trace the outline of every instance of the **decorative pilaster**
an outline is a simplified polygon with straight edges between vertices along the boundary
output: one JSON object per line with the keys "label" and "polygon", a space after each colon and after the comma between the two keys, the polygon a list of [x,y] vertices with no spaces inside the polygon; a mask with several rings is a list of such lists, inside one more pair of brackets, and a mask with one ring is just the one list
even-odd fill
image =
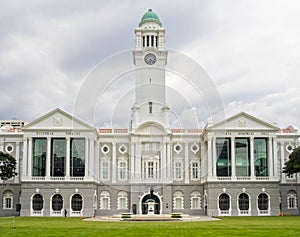
{"label": "decorative pilaster", "polygon": [[189,169],[190,171],[189,166],[189,148],[188,150],[189,146],[187,145],[189,145],[187,141],[185,144],[185,151],[184,164],[184,168],[185,174],[184,181],[185,183],[189,183]]}
{"label": "decorative pilaster", "polygon": [[112,145],[112,183],[116,183],[117,175],[116,170],[117,172],[117,168],[116,153],[116,142],[113,142]]}
{"label": "decorative pilaster", "polygon": [[268,171],[269,169],[268,175],[269,177],[274,176],[273,163],[272,165],[273,155],[272,139],[270,136],[268,139]]}
{"label": "decorative pilaster", "polygon": [[49,137],[47,137],[47,145],[46,160],[46,179],[49,180],[50,180],[50,169],[51,165],[50,167],[51,161],[51,138]]}
{"label": "decorative pilaster", "polygon": [[91,179],[92,177],[94,181],[95,173],[95,164],[94,166],[95,156],[94,147],[95,143],[94,145],[94,140],[93,138],[89,138],[89,147],[90,151],[89,154],[90,152],[89,167]]}
{"label": "decorative pilaster", "polygon": [[212,175],[215,177],[217,177],[217,169],[216,171],[217,165],[217,159],[216,154],[217,156],[216,152],[217,154],[216,149],[216,137],[213,137],[212,140],[212,152],[213,168],[212,166],[213,170]]}
{"label": "decorative pilaster", "polygon": [[255,178],[255,162],[254,147],[254,137],[250,137],[250,162],[251,176],[251,180],[254,180]]}
{"label": "decorative pilaster", "polygon": [[89,177],[90,176],[89,171],[89,158],[90,160],[89,155],[89,142],[88,138],[85,138],[85,177]]}
{"label": "decorative pilaster", "polygon": [[210,137],[208,137],[207,146],[207,153],[208,165],[209,163],[208,168],[208,176],[211,177],[213,176],[213,168],[214,164],[213,161],[214,163],[212,156],[212,138]]}
{"label": "decorative pilaster", "polygon": [[278,176],[278,164],[277,149],[277,141],[276,137],[273,137],[273,163],[274,175],[276,178],[280,178]]}
{"label": "decorative pilaster", "polygon": [[29,177],[32,177],[32,149],[33,151],[32,142],[32,138],[29,138],[28,149],[28,168],[27,166],[28,173],[27,173]]}
{"label": "decorative pilaster", "polygon": [[232,175],[231,173],[232,179],[234,179],[235,181],[236,177],[236,166],[235,151],[235,137],[231,137],[231,159]]}
{"label": "decorative pilaster", "polygon": [[16,157],[15,157],[17,162],[16,167],[17,176],[14,178],[14,182],[18,183],[20,179],[20,143],[18,140],[16,143]]}
{"label": "decorative pilaster", "polygon": [[135,145],[134,141],[131,142],[130,155],[130,179],[132,183],[135,177],[135,148],[134,143]]}
{"label": "decorative pilaster", "polygon": [[22,172],[22,176],[25,177],[27,176],[27,167],[28,151],[28,140],[29,139],[25,138],[23,140],[23,157],[22,164],[23,168]]}
{"label": "decorative pilaster", "polygon": [[71,146],[70,145],[70,139],[71,141],[70,137],[66,137],[66,166],[65,179],[68,180],[70,179],[70,161],[71,157],[70,150]]}

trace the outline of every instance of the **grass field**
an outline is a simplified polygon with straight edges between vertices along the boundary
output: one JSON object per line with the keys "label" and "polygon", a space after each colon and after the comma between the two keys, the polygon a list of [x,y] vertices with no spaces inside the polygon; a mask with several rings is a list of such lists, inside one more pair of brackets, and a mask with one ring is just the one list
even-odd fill
{"label": "grass field", "polygon": [[294,236],[292,237],[300,236],[300,217],[285,216],[283,217],[225,217],[220,221],[198,222],[103,222],[83,221],[78,218],[33,217],[4,217],[0,218],[0,236],[35,236],[39,237],[44,236],[99,236],[103,237],[110,236],[147,236],[149,237],[168,236],[172,237],[177,236],[184,236],[188,237],[197,236],[223,236],[273,236]]}

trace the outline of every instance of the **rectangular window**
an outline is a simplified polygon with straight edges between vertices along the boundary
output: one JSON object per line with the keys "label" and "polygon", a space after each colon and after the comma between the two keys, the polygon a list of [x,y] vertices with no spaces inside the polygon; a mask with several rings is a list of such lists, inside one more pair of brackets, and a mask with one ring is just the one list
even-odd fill
{"label": "rectangular window", "polygon": [[107,162],[102,162],[102,179],[109,179],[109,163]]}
{"label": "rectangular window", "polygon": [[126,162],[119,162],[119,179],[122,180],[126,179]]}
{"label": "rectangular window", "polygon": [[175,162],[175,179],[181,179],[182,177],[182,162]]}
{"label": "rectangular window", "polygon": [[53,177],[61,177],[65,176],[65,169],[66,149],[66,139],[64,138],[54,138],[53,140],[52,138],[51,155],[50,167],[51,173],[49,174]]}
{"label": "rectangular window", "polygon": [[5,198],[5,209],[12,209],[12,199],[10,198]]}
{"label": "rectangular window", "polygon": [[231,155],[230,142],[230,138],[217,138],[216,141],[217,161],[217,176],[221,176],[230,177],[231,175]]}
{"label": "rectangular window", "polygon": [[254,147],[255,165],[255,175],[258,176],[268,176],[268,155],[267,142],[267,138],[255,138],[254,141]]}
{"label": "rectangular window", "polygon": [[119,197],[119,209],[126,209],[126,198],[124,197]]}
{"label": "rectangular window", "polygon": [[47,139],[45,138],[34,138],[33,141],[33,165],[32,176],[44,177],[46,172],[46,162],[47,144]]}
{"label": "rectangular window", "polygon": [[192,179],[199,179],[199,163],[197,162],[193,162],[192,165]]}
{"label": "rectangular window", "polygon": [[249,139],[247,138],[236,138],[235,141],[235,147],[236,171],[236,175],[239,176],[250,176],[250,150]]}
{"label": "rectangular window", "polygon": [[83,138],[72,138],[71,141],[71,145],[70,150],[71,148],[70,167],[70,176],[75,177],[84,177],[85,173],[85,139]]}
{"label": "rectangular window", "polygon": [[178,197],[176,198],[175,199],[175,205],[174,209],[183,209],[182,204],[182,198]]}
{"label": "rectangular window", "polygon": [[150,178],[154,178],[154,162],[148,162],[148,170],[147,175],[148,173],[147,177]]}
{"label": "rectangular window", "polygon": [[102,202],[101,203],[101,209],[109,209],[109,199],[110,198],[105,197],[101,198]]}
{"label": "rectangular window", "polygon": [[192,197],[192,209],[199,209],[200,207],[199,203],[200,205],[199,198],[198,197],[194,197],[193,199]]}

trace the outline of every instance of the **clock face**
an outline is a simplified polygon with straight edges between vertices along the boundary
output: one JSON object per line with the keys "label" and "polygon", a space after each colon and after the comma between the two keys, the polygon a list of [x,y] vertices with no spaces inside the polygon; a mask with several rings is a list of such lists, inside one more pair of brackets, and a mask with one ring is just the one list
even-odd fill
{"label": "clock face", "polygon": [[146,54],[144,58],[145,63],[149,65],[153,65],[156,61],[156,56],[154,54],[150,53],[148,54]]}

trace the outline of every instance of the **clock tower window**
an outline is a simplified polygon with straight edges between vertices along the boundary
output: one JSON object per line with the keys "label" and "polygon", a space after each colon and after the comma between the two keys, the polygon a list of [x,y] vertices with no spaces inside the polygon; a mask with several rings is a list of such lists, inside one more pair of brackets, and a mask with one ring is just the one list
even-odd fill
{"label": "clock tower window", "polygon": [[152,109],[153,103],[152,102],[148,102],[149,108],[149,113],[151,114],[152,113]]}

